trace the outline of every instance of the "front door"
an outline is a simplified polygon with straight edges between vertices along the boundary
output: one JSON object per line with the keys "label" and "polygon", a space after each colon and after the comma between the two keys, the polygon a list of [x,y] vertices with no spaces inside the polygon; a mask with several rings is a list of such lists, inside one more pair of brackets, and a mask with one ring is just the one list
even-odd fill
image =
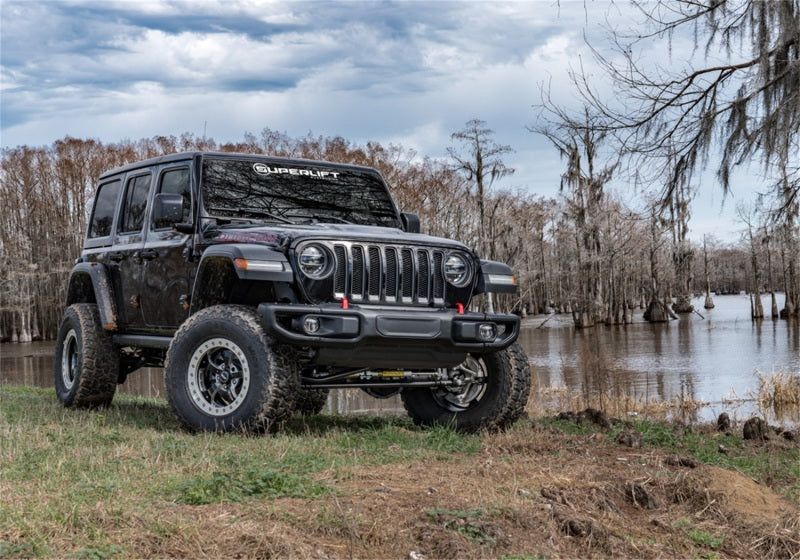
{"label": "front door", "polygon": [[[188,316],[191,279],[195,270],[191,254],[191,235],[176,231],[171,224],[161,224],[151,220],[142,252],[144,259],[142,283],[142,308],[143,318],[148,330],[159,330],[170,331],[178,327]],[[159,170],[156,193],[181,194],[184,201],[182,222],[188,224],[192,222],[191,172],[188,164],[165,166]]]}

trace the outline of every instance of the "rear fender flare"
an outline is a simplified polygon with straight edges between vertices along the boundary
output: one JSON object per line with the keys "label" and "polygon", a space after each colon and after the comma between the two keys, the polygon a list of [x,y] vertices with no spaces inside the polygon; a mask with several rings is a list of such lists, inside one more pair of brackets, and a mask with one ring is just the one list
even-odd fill
{"label": "rear fender flare", "polygon": [[117,320],[118,316],[111,283],[107,269],[103,264],[95,262],[80,262],[75,265],[71,271],[66,302],[66,307],[76,303],[97,303],[101,324],[104,330],[111,332],[117,330],[118,326]]}

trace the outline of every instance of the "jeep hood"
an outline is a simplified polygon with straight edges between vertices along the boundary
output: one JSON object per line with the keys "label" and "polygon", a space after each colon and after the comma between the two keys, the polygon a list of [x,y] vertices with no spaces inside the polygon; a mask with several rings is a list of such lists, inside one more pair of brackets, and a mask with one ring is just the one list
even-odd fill
{"label": "jeep hood", "polygon": [[247,226],[243,227],[227,226],[206,231],[204,236],[207,243],[214,244],[243,243],[265,245],[285,250],[303,241],[314,240],[347,241],[361,243],[379,243],[451,248],[465,250],[473,254],[464,244],[449,239],[407,232],[395,228],[342,224],[317,223],[312,225],[283,225]]}

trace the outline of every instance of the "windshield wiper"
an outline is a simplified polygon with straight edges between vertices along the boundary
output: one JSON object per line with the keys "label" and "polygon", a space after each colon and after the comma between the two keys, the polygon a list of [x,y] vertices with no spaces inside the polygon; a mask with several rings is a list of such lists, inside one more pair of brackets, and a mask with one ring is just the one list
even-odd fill
{"label": "windshield wiper", "polygon": [[[261,208],[253,207],[240,207],[232,208],[213,206],[206,206],[207,210],[226,212],[231,212],[239,214],[247,214],[247,213],[263,217],[267,217],[283,223],[292,224],[293,222],[285,217],[270,212]],[[237,219],[234,217],[221,217],[221,219]]]}
{"label": "windshield wiper", "polygon": [[287,216],[298,218],[304,218],[308,220],[312,223],[315,221],[323,221],[328,220],[333,221],[338,223],[351,224],[355,223],[340,217],[332,215],[324,215],[314,214],[310,215],[306,214],[287,214]]}

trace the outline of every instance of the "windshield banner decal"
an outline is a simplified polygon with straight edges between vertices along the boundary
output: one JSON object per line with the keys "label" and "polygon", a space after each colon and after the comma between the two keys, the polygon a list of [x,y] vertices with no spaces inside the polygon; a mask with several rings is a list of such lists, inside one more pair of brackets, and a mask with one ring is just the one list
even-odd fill
{"label": "windshield banner decal", "polygon": [[295,168],[273,167],[263,163],[256,163],[252,166],[256,173],[263,175],[280,174],[284,174],[309,177],[337,179],[340,173],[334,171],[312,170]]}

